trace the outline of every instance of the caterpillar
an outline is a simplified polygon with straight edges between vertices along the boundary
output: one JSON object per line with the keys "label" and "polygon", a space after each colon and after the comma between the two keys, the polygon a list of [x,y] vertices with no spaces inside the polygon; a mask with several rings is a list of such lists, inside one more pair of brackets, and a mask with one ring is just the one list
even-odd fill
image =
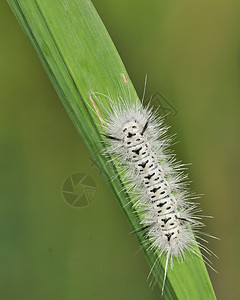
{"label": "caterpillar", "polygon": [[[143,107],[142,103],[138,101],[127,101],[120,96],[115,102],[110,97],[111,105],[111,109],[106,114],[105,120],[102,119],[94,101],[90,95],[89,96],[91,101],[104,129],[104,135],[107,142],[106,153],[114,158],[114,162],[121,165],[124,169],[123,171],[126,190],[134,195],[132,202],[133,208],[141,214],[141,230],[146,231],[146,239],[150,244],[150,248],[155,250],[159,253],[159,257],[165,254],[166,258],[164,276],[162,288],[163,293],[168,267],[169,264],[173,265],[173,259],[175,258],[183,260],[185,251],[190,251],[199,256],[196,250],[196,245],[208,253],[212,252],[195,240],[199,233],[199,228],[203,226],[201,219],[197,214],[199,211],[196,204],[191,200],[198,197],[189,191],[186,180],[187,176],[183,171],[185,165],[177,161],[174,154],[168,151],[171,143],[171,138],[167,137],[167,132],[168,128],[163,123],[163,118],[158,116],[149,106]],[[126,84],[126,78],[123,74],[124,83]]]}

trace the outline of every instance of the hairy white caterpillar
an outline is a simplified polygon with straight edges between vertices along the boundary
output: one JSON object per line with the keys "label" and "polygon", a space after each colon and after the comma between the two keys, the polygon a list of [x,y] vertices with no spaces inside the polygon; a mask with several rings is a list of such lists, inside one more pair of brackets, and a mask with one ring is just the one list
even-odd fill
{"label": "hairy white caterpillar", "polygon": [[[172,266],[173,257],[183,260],[185,251],[190,251],[197,255],[196,250],[196,245],[209,252],[206,248],[198,243],[195,239],[198,233],[198,228],[204,226],[196,214],[196,204],[190,200],[197,197],[188,191],[186,180],[187,176],[183,172],[184,165],[180,164],[175,160],[175,156],[168,151],[171,139],[166,137],[167,127],[163,125],[163,120],[156,115],[149,107],[144,108],[140,102],[136,101],[126,101],[121,97],[115,101],[111,100],[111,110],[107,112],[104,122],[95,106],[93,106],[104,128],[104,134],[107,139],[108,143],[106,150],[109,155],[114,158],[115,163],[120,164],[124,167],[124,175],[128,188],[126,189],[135,195],[133,206],[141,215],[142,230],[146,231],[146,235],[152,249],[157,250],[159,256],[166,255],[166,260],[165,271],[162,289],[163,292],[169,262]],[[89,97],[93,104],[95,104],[90,95]]]}

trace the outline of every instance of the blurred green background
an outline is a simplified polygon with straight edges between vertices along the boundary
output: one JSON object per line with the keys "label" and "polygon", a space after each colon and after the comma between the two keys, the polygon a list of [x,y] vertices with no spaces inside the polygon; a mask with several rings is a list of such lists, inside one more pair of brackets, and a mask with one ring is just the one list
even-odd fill
{"label": "blurred green background", "polygon": [[[160,299],[159,288],[150,289],[146,280],[149,270],[135,237],[129,234],[131,229],[126,218],[119,207],[101,173],[91,160],[87,150],[62,106],[30,43],[21,29],[6,2],[0,2],[0,64],[1,68],[0,83],[0,245],[0,299],[127,299],[153,299]],[[240,1],[180,1],[94,0],[94,4],[105,24],[120,54],[139,95],[142,95],[144,75],[148,74],[146,99],[158,92],[166,96],[167,102],[155,97],[152,105],[168,104],[172,110],[167,119],[173,133],[177,132],[178,143],[173,146],[179,158],[186,162],[193,162],[189,171],[193,189],[204,195],[200,201],[205,214],[214,215],[215,219],[206,219],[207,231],[221,239],[220,241],[210,240],[210,248],[219,256],[220,260],[212,259],[219,274],[209,271],[218,299],[240,299],[239,247],[240,243],[239,200],[240,188],[239,178],[240,84]],[[64,180],[74,172],[88,173],[93,179],[97,187],[95,200],[86,208],[73,208],[64,201],[61,191]]]}

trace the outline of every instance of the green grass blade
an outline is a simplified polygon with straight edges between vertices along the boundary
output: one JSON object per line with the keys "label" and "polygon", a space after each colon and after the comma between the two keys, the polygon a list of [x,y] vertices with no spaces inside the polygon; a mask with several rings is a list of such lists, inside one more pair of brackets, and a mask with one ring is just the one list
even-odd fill
{"label": "green grass blade", "polygon": [[[106,94],[110,92],[112,97],[116,97],[122,92],[119,86],[119,78],[123,72],[128,80],[131,94],[137,96],[121,60],[104,26],[90,1],[86,0],[73,0],[69,1],[63,0],[7,0],[21,25],[31,41],[63,104],[77,129],[87,145],[90,152],[94,159],[104,171],[106,177],[110,179],[115,176],[117,171],[115,167],[107,162],[106,158],[101,155],[102,148],[100,128],[95,125],[99,122],[97,115],[90,107],[89,92],[96,91]],[[169,270],[164,293],[164,299],[195,299],[216,299],[203,261],[186,253],[185,263],[175,263],[173,270]],[[122,188],[122,183],[119,176],[114,181],[108,180],[122,207],[129,201],[124,193],[119,193]],[[125,206],[124,210],[134,229],[139,228],[139,220],[129,206]],[[157,257],[155,253],[142,247],[151,268]],[[152,270],[158,283],[161,288],[163,276],[163,269],[159,267]],[[100,98],[106,108],[110,105],[107,98]],[[136,233],[141,243],[143,238],[140,233]]]}

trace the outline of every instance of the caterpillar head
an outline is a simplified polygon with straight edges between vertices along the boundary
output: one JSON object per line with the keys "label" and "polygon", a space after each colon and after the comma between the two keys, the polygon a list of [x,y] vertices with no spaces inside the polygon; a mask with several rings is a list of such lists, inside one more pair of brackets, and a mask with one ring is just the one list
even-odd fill
{"label": "caterpillar head", "polygon": [[140,130],[139,125],[136,120],[131,121],[127,122],[126,122],[123,127],[122,132],[122,136],[125,137],[135,135],[138,133],[140,133]]}

